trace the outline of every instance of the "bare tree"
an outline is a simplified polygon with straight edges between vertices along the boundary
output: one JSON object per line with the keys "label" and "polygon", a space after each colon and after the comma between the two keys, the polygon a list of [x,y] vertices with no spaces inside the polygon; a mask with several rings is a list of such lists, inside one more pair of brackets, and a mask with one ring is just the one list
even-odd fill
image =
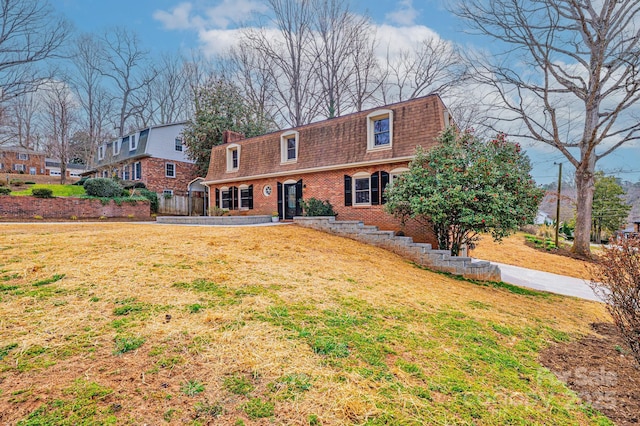
{"label": "bare tree", "polygon": [[419,42],[413,49],[402,49],[392,58],[388,52],[383,89],[383,98],[386,103],[411,99],[433,93],[443,93],[453,85],[460,84],[465,75],[465,69],[462,59],[453,44],[435,36]]}
{"label": "bare tree", "polygon": [[314,58],[316,62],[315,71],[322,90],[321,95],[325,115],[330,118],[341,115],[342,109],[349,107],[346,103],[349,98],[348,94],[349,82],[362,65],[355,62],[355,54],[364,54],[363,48],[370,45],[367,43],[370,30],[370,23],[368,18],[354,14],[350,11],[348,3],[344,0],[315,0],[313,4],[316,14],[314,21],[315,36],[311,47]]}
{"label": "bare tree", "polygon": [[70,31],[68,22],[55,16],[51,8],[46,0],[1,0],[0,5],[0,102],[27,92],[35,91],[42,82],[51,76],[41,67],[36,66],[39,62],[59,56],[62,47],[68,38]]}
{"label": "bare tree", "polygon": [[39,150],[39,135],[37,129],[37,117],[40,106],[39,97],[32,93],[25,93],[10,100],[6,108],[7,121],[3,131],[4,135],[3,140],[5,140],[31,150]]}
{"label": "bare tree", "polygon": [[59,82],[50,82],[46,88],[46,94],[44,99],[45,111],[44,121],[47,129],[46,137],[47,153],[60,162],[61,180],[61,184],[65,184],[67,167],[70,157],[70,140],[73,133],[76,118],[76,113],[75,102],[71,91],[66,84]]}
{"label": "bare tree", "polygon": [[151,103],[157,104],[155,121],[161,123],[171,123],[187,119],[189,107],[189,84],[185,70],[185,62],[180,56],[173,54],[164,54],[161,58],[158,67],[158,75],[148,87],[151,91]]}
{"label": "bare tree", "polygon": [[375,54],[375,49],[377,42],[374,31],[370,31],[361,33],[358,39],[356,39],[352,54],[353,69],[349,81],[348,90],[351,106],[357,111],[362,111],[369,102],[374,99],[374,95],[381,88],[383,80],[381,70]]}
{"label": "bare tree", "polygon": [[505,50],[492,58],[485,54],[472,58],[473,74],[478,81],[492,88],[496,96],[492,115],[494,128],[517,124],[518,128],[508,130],[511,135],[532,139],[557,148],[576,169],[575,178],[578,193],[574,253],[590,255],[589,240],[594,189],[594,175],[596,162],[625,144],[640,139],[640,121],[637,116],[640,96],[640,2],[611,0],[462,0],[452,12],[467,20],[474,29],[498,42]]}
{"label": "bare tree", "polygon": [[[76,154],[87,164],[91,164],[95,152],[98,146],[107,135],[107,120],[112,112],[112,103],[103,85],[103,77],[99,69],[101,65],[100,54],[102,47],[97,39],[89,35],[82,35],[76,41],[73,62],[76,68],[73,79],[74,87],[77,98],[83,111],[84,133],[82,138],[77,138],[76,148],[80,151]],[[80,142],[87,146],[82,147]]]}
{"label": "bare tree", "polygon": [[319,108],[317,80],[315,79],[314,70],[318,63],[310,53],[310,48],[313,42],[313,23],[314,15],[312,0],[266,0],[272,12],[271,20],[275,30],[264,27],[259,29],[251,28],[244,31],[244,39],[247,46],[258,52],[274,85],[274,99],[278,114],[286,124],[294,127],[309,123],[317,117]]}
{"label": "bare tree", "polygon": [[98,69],[102,74],[110,79],[115,84],[115,98],[119,106],[116,121],[116,129],[119,136],[123,136],[127,130],[127,121],[133,117],[141,117],[145,105],[140,103],[149,100],[142,91],[147,86],[156,78],[158,72],[150,64],[148,58],[148,51],[143,50],[136,35],[125,28],[117,27],[106,32],[102,38],[103,49],[101,51],[101,64]]}

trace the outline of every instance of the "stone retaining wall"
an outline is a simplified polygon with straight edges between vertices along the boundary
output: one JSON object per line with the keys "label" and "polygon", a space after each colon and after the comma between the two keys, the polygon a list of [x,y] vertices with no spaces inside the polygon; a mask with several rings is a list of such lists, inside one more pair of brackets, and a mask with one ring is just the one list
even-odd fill
{"label": "stone retaining wall", "polygon": [[150,219],[151,215],[149,202],[145,200],[138,200],[134,202],[123,202],[119,205],[112,201],[105,205],[98,199],[87,199],[72,197],[40,198],[29,196],[0,196],[0,218],[9,219],[32,219],[36,216],[45,219],[69,219],[73,217],[78,219],[106,217],[111,218],[125,218]]}
{"label": "stone retaining wall", "polygon": [[427,268],[462,276],[466,278],[485,281],[501,281],[501,272],[498,266],[486,261],[480,261],[467,257],[451,256],[448,250],[433,250],[431,244],[419,243],[414,243],[412,237],[399,237],[392,231],[380,231],[377,227],[364,225],[362,221],[336,221],[334,217],[328,217],[294,217],[294,223],[298,225],[353,239],[362,242],[386,249]]}

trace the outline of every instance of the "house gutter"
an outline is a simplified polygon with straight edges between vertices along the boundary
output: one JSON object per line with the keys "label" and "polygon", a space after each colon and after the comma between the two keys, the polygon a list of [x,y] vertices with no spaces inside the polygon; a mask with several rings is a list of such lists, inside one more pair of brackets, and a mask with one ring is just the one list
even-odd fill
{"label": "house gutter", "polygon": [[318,167],[303,169],[295,169],[287,171],[248,176],[237,177],[217,180],[203,181],[202,184],[206,186],[220,184],[229,183],[246,180],[263,179],[275,177],[280,177],[289,176],[295,174],[307,174],[344,169],[348,168],[372,166],[383,164],[397,163],[401,163],[413,160],[415,156],[408,156],[389,159],[385,159],[345,164]]}

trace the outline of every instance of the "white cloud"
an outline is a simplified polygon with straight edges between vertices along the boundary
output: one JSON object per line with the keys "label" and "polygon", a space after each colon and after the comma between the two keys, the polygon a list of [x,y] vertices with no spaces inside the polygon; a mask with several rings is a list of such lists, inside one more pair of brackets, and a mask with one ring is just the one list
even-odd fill
{"label": "white cloud", "polygon": [[180,3],[170,11],[156,10],[153,14],[154,19],[161,22],[165,29],[172,30],[188,29],[192,28],[190,17],[192,7],[192,3]]}
{"label": "white cloud", "polygon": [[182,30],[189,29],[201,31],[205,31],[208,29],[227,29],[233,26],[237,26],[250,18],[256,13],[261,13],[266,12],[266,5],[261,0],[223,0],[214,6],[203,8],[195,8],[192,2],[183,2],[168,11],[158,10],[153,13],[153,18],[162,23],[165,29],[172,30]]}
{"label": "white cloud", "polygon": [[384,24],[376,27],[376,36],[379,41],[376,51],[376,55],[380,58],[386,58],[388,52],[390,60],[394,58],[403,50],[412,49],[418,44],[427,39],[440,38],[438,34],[426,26],[419,25],[405,26],[401,27]]}
{"label": "white cloud", "polygon": [[413,0],[402,0],[398,2],[398,9],[386,14],[385,17],[386,20],[393,24],[401,26],[413,26],[417,17],[419,16],[419,11],[413,7]]}

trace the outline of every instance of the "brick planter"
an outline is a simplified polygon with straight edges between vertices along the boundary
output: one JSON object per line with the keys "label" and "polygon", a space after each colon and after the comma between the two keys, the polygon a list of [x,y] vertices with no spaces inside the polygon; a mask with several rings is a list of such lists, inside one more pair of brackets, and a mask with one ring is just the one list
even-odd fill
{"label": "brick planter", "polygon": [[119,206],[112,200],[104,206],[99,199],[86,199],[71,197],[60,197],[47,199],[28,196],[0,196],[0,219],[31,219],[37,216],[47,219],[69,219],[73,217],[80,219],[107,217],[108,218],[127,218],[150,219],[150,206],[148,200],[143,200],[132,202],[123,202]]}

